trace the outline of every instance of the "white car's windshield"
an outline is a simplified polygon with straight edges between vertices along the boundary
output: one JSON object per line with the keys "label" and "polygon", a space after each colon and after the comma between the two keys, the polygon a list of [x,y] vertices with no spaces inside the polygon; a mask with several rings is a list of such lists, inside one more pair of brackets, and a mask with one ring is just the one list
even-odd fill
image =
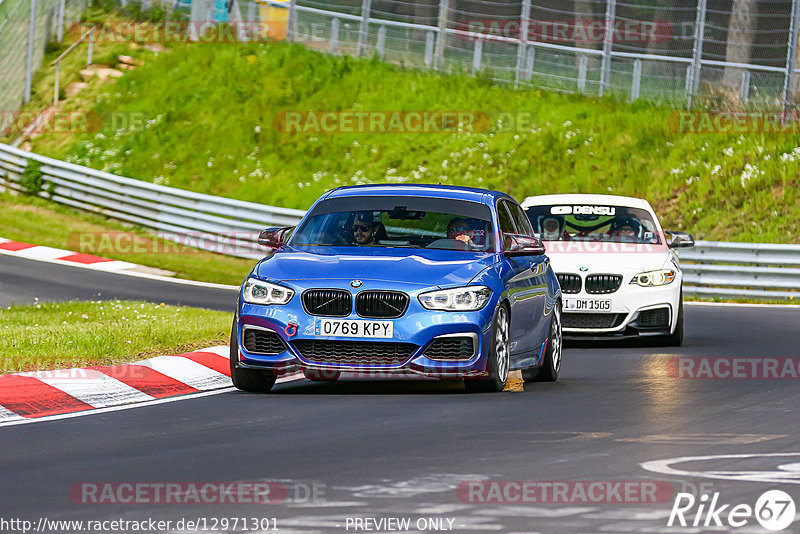
{"label": "white car's windshield", "polygon": [[544,241],[600,241],[624,243],[653,244],[660,244],[660,240],[654,219],[646,210],[635,208],[605,205],[588,205],[565,204],[557,205],[532,206],[525,209],[537,235]]}

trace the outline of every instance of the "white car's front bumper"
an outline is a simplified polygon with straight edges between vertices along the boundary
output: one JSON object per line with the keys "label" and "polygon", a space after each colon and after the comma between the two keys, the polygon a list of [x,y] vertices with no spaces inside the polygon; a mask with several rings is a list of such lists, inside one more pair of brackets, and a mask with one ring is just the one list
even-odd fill
{"label": "white car's front bumper", "polygon": [[624,276],[619,289],[611,293],[601,294],[591,294],[586,291],[585,283],[581,284],[581,290],[576,293],[563,292],[564,310],[563,330],[566,337],[608,337],[662,335],[673,333],[676,327],[681,298],[681,277],[679,272],[674,281],[666,286],[644,287],[630,283],[630,276]]}

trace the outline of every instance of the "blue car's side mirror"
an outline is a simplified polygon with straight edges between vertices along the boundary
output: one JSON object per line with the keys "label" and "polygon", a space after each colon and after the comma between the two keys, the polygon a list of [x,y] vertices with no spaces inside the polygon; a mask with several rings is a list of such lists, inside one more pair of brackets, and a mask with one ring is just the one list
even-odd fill
{"label": "blue car's side mirror", "polygon": [[268,248],[275,249],[279,248],[285,244],[288,240],[294,227],[280,227],[278,228],[268,228],[260,232],[258,239],[258,244]]}
{"label": "blue car's side mirror", "polygon": [[545,253],[545,248],[539,238],[532,236],[517,234],[503,233],[503,254],[507,257],[531,255],[539,255]]}

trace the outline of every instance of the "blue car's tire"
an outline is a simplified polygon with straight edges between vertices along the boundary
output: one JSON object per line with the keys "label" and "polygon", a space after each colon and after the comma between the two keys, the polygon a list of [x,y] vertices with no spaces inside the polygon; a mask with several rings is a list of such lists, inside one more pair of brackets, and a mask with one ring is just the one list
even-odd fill
{"label": "blue car's tire", "polygon": [[238,361],[238,324],[234,318],[232,329],[230,343],[230,368],[233,384],[236,388],[246,392],[263,393],[270,392],[276,381],[276,377],[274,373],[266,370],[258,370],[238,368],[236,365]]}
{"label": "blue car's tire", "polygon": [[551,313],[552,315],[546,349],[543,357],[543,361],[540,367],[527,369],[522,371],[523,380],[527,382],[553,382],[557,381],[559,375],[562,357],[563,341],[560,304],[556,303]]}
{"label": "blue car's tire", "polygon": [[495,313],[492,330],[492,340],[489,350],[487,365],[488,376],[480,379],[465,379],[464,383],[468,392],[499,392],[504,390],[508,377],[510,362],[509,343],[510,315],[506,306],[501,304]]}

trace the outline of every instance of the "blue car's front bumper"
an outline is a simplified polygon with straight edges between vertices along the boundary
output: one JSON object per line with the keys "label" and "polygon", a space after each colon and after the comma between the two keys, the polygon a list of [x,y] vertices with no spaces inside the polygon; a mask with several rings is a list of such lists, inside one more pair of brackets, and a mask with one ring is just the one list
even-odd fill
{"label": "blue car's front bumper", "polygon": [[[328,280],[324,282],[325,288],[350,290],[354,298],[360,290],[385,290],[402,291],[409,295],[409,305],[401,318],[373,320],[393,322],[393,337],[389,339],[378,339],[324,336],[315,334],[316,322],[325,318],[308,314],[302,304],[302,291],[319,286],[308,283],[282,282],[296,292],[289,304],[268,306],[251,304],[240,301],[237,317],[238,323],[238,366],[245,368],[268,369],[280,375],[300,370],[324,370],[359,373],[366,376],[383,375],[417,375],[437,377],[472,377],[485,375],[487,357],[491,341],[492,322],[498,299],[496,293],[479,311],[465,312],[432,311],[423,308],[417,297],[427,287],[391,282],[364,282],[364,287],[354,290],[348,287],[349,280]],[[307,340],[339,343],[345,353],[349,343],[363,342],[404,344],[409,355],[391,363],[344,361],[328,362],[310,359],[297,347]],[[462,358],[444,360],[431,358],[426,352],[436,338],[454,335],[472,337],[474,350],[464,353]],[[250,328],[274,332],[285,345],[283,352],[268,355],[248,351],[243,342],[243,331]],[[369,320],[352,312],[349,316],[335,319]]]}

